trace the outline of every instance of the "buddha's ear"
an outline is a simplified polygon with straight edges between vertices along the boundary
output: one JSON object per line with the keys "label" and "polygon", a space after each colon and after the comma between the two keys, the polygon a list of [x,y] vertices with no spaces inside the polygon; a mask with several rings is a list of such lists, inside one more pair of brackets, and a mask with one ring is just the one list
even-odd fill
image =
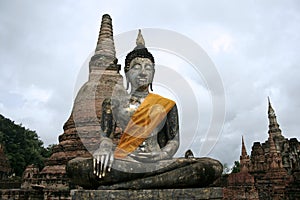
{"label": "buddha's ear", "polygon": [[129,88],[129,82],[126,78],[126,90],[130,89]]}
{"label": "buddha's ear", "polygon": [[126,72],[125,71],[126,83],[126,90],[130,89],[129,88],[129,82],[128,77]]}
{"label": "buddha's ear", "polygon": [[153,85],[152,84],[154,77],[155,72],[154,63],[153,64],[153,69],[154,71],[152,77],[151,83],[149,84],[151,92],[152,90],[153,92]]}

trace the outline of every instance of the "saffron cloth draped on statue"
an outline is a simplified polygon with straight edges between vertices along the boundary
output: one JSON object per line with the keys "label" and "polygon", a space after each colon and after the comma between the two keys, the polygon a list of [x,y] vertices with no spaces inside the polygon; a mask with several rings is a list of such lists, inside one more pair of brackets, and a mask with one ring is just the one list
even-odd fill
{"label": "saffron cloth draped on statue", "polygon": [[169,99],[163,97],[157,94],[149,93],[139,107],[132,116],[120,139],[119,143],[114,153],[114,158],[123,158],[132,152],[135,151],[138,146],[143,143],[143,142],[153,131],[162,121],[175,104],[175,102]]}

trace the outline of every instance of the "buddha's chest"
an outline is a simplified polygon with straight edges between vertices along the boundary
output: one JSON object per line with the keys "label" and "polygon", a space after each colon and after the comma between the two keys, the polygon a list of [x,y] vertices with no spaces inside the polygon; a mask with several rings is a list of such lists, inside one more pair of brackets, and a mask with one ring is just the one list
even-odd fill
{"label": "buddha's chest", "polygon": [[[115,132],[114,130],[113,143],[118,146],[119,141],[131,119],[135,112],[137,111],[144,99],[131,99],[126,102],[118,105],[113,112],[114,118],[116,125]],[[157,131],[155,128],[147,137],[137,149],[137,151],[148,152],[152,151],[154,149],[158,150],[157,149]]]}
{"label": "buddha's chest", "polygon": [[124,132],[130,120],[133,115],[137,110],[141,104],[142,99],[137,100],[133,100],[128,98],[128,99],[121,101],[114,101],[112,108],[113,117],[115,126],[115,130],[113,132],[112,138],[114,142],[114,144],[118,144],[119,140]]}
{"label": "buddha's chest", "polygon": [[115,112],[114,113],[114,118],[116,122],[116,125],[123,130],[124,130],[135,112],[136,112],[140,105],[143,100],[144,99],[136,99],[134,100],[130,99],[127,101],[122,103],[117,107]]}

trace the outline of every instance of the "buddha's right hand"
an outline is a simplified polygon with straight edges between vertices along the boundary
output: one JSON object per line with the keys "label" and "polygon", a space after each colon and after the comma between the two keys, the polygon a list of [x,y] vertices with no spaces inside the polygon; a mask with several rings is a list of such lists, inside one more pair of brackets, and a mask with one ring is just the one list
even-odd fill
{"label": "buddha's right hand", "polygon": [[112,143],[111,139],[107,138],[102,138],[100,141],[100,145],[98,149],[98,150],[95,151],[93,155],[93,162],[94,174],[100,178],[104,177],[107,169],[108,172],[110,172],[114,158],[114,156],[112,150]]}

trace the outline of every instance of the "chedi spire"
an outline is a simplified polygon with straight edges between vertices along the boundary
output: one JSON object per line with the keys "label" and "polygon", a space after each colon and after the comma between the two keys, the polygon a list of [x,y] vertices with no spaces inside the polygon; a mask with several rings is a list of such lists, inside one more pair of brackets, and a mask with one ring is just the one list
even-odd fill
{"label": "chedi spire", "polygon": [[242,145],[241,156],[247,156],[247,152],[245,147],[243,135],[242,137]]}
{"label": "chedi spire", "polygon": [[268,110],[269,126],[269,134],[275,134],[272,136],[275,136],[280,137],[281,135],[281,128],[280,130],[279,125],[276,118],[275,112],[271,104],[270,99],[268,96]]}
{"label": "chedi spire", "polygon": [[90,72],[94,69],[113,69],[117,70],[118,67],[116,66],[117,62],[116,55],[115,47],[113,37],[112,19],[111,18],[108,14],[104,14],[102,17],[101,25],[97,43],[94,56],[91,58],[90,65]]}
{"label": "chedi spire", "polygon": [[95,52],[95,54],[98,54],[107,56],[111,57],[115,57],[116,54],[115,49],[113,37],[112,21],[111,17],[107,14],[104,14],[102,17],[101,27],[100,30],[97,44]]}
{"label": "chedi spire", "polygon": [[249,155],[248,155],[245,147],[243,135],[242,138],[242,146],[240,158],[240,171],[243,172],[248,172],[249,168],[250,159]]}
{"label": "chedi spire", "polygon": [[276,146],[274,142],[272,134],[270,134],[268,140],[270,146],[269,147],[269,152],[270,154],[277,153]]}
{"label": "chedi spire", "polygon": [[268,140],[269,144],[269,152],[268,156],[267,161],[269,165],[269,169],[280,168],[282,168],[282,158],[280,154],[280,153],[277,152],[276,144],[275,144],[272,133],[270,133],[269,136]]}

